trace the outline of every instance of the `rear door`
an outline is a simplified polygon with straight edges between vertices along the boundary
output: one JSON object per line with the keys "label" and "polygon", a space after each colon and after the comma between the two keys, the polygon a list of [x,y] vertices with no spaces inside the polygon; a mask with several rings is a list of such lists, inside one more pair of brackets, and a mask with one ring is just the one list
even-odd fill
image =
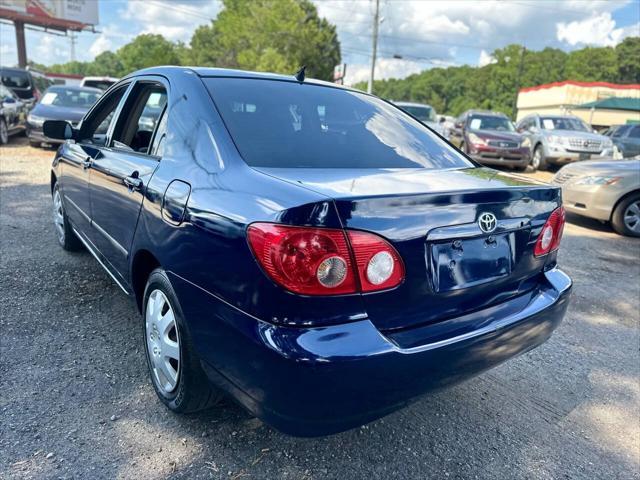
{"label": "rear door", "polygon": [[145,188],[157,166],[159,159],[153,150],[153,140],[167,101],[168,84],[163,80],[153,77],[140,77],[131,87],[126,99],[122,105],[116,121],[110,132],[107,146],[101,148],[92,161],[90,183],[91,214],[96,246],[113,268],[123,279],[127,279],[129,253],[144,195]]}
{"label": "rear door", "polygon": [[623,144],[624,152],[624,157],[632,157],[640,154],[640,125],[636,125],[629,129],[629,130],[625,136],[621,140]]}
{"label": "rear door", "polygon": [[67,142],[62,149],[60,158],[61,170],[60,184],[62,188],[65,205],[65,210],[72,222],[87,238],[92,239],[91,224],[91,212],[89,194],[89,175],[91,163],[106,141],[106,135],[115,113],[129,86],[125,84],[101,98],[85,118],[80,129],[80,139],[75,143]]}

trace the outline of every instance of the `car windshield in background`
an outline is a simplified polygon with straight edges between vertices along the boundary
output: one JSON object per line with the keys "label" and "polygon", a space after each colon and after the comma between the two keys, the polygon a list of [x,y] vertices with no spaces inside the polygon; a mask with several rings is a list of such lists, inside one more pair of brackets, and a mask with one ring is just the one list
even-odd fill
{"label": "car windshield in background", "polygon": [[40,104],[64,107],[89,108],[95,103],[100,96],[100,93],[91,91],[86,91],[75,89],[68,89],[56,87],[46,91]]}
{"label": "car windshield in background", "polygon": [[27,72],[11,71],[3,71],[1,75],[2,84],[8,87],[13,88],[20,88],[22,89],[31,88],[31,84],[29,76]]}
{"label": "car windshield in background", "polygon": [[541,122],[542,128],[546,130],[560,130],[579,131],[583,131],[587,132],[591,130],[580,120],[575,118],[557,117],[542,117]]}
{"label": "car windshield in background", "polygon": [[415,168],[436,169],[473,167],[474,165],[450,147],[424,126],[396,108],[374,97],[347,90],[310,84],[254,79],[205,78],[205,83],[240,153],[249,165],[259,167],[316,168]]}
{"label": "car windshield in background", "polygon": [[400,106],[401,109],[407,112],[415,117],[421,121],[428,122],[435,122],[437,121],[435,113],[433,109],[429,107],[415,106],[408,106]]}
{"label": "car windshield in background", "polygon": [[473,115],[469,117],[468,128],[474,130],[481,130],[512,131],[516,131],[509,119],[502,117],[490,115]]}

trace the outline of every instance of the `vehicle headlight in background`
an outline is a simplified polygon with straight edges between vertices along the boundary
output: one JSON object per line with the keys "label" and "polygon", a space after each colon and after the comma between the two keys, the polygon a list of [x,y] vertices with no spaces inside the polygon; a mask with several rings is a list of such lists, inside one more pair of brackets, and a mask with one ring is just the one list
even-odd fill
{"label": "vehicle headlight in background", "polygon": [[619,181],[623,177],[609,176],[586,176],[588,177],[583,177],[576,180],[572,183],[576,185],[610,185],[614,184]]}
{"label": "vehicle headlight in background", "polygon": [[613,143],[611,139],[610,138],[606,138],[603,142],[603,144],[602,144],[604,148],[611,148],[613,145]]}
{"label": "vehicle headlight in background", "polygon": [[567,145],[568,141],[566,137],[554,135],[551,135],[547,137],[550,144],[561,145]]}
{"label": "vehicle headlight in background", "polygon": [[29,113],[27,117],[27,121],[31,124],[37,127],[41,127],[46,119],[42,117]]}
{"label": "vehicle headlight in background", "polygon": [[527,147],[527,148],[531,146],[531,142],[529,138],[527,136],[521,143],[521,147]]}
{"label": "vehicle headlight in background", "polygon": [[469,133],[469,139],[470,143],[477,145],[487,145],[487,144],[486,140],[480,137],[473,133]]}

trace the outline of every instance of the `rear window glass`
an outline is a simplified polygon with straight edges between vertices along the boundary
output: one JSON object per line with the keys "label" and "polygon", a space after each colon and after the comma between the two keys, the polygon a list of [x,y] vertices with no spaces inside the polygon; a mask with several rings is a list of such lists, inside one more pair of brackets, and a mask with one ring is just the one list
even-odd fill
{"label": "rear window glass", "polygon": [[26,72],[14,71],[2,71],[1,78],[3,84],[8,87],[13,88],[31,88],[31,83],[29,74],[25,71]]}
{"label": "rear window glass", "polygon": [[407,112],[422,121],[435,122],[437,121],[436,115],[434,111],[431,107],[425,106],[418,106],[398,105],[401,109]]}
{"label": "rear window glass", "polygon": [[423,125],[400,110],[374,97],[350,91],[310,84],[254,79],[222,78],[204,78],[205,83],[243,158],[249,165],[259,167],[309,168],[413,168],[436,169],[473,167],[474,165],[441,140]]}

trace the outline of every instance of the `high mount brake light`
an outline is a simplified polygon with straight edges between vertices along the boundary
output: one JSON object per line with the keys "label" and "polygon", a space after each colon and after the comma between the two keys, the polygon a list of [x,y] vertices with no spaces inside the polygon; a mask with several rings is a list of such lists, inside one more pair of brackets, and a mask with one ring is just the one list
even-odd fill
{"label": "high mount brake light", "polygon": [[[334,295],[376,291],[392,288],[401,283],[404,277],[404,267],[398,254],[390,244],[379,236],[370,233],[355,231],[345,231],[337,229],[289,226],[269,223],[254,223],[248,227],[248,240],[253,253],[261,267],[274,282],[292,292],[307,295]],[[354,269],[353,261],[354,257],[356,264]]]}
{"label": "high mount brake light", "polygon": [[536,242],[534,250],[534,256],[540,256],[545,255],[559,248],[565,223],[565,209],[561,206],[552,212],[543,227]]}

